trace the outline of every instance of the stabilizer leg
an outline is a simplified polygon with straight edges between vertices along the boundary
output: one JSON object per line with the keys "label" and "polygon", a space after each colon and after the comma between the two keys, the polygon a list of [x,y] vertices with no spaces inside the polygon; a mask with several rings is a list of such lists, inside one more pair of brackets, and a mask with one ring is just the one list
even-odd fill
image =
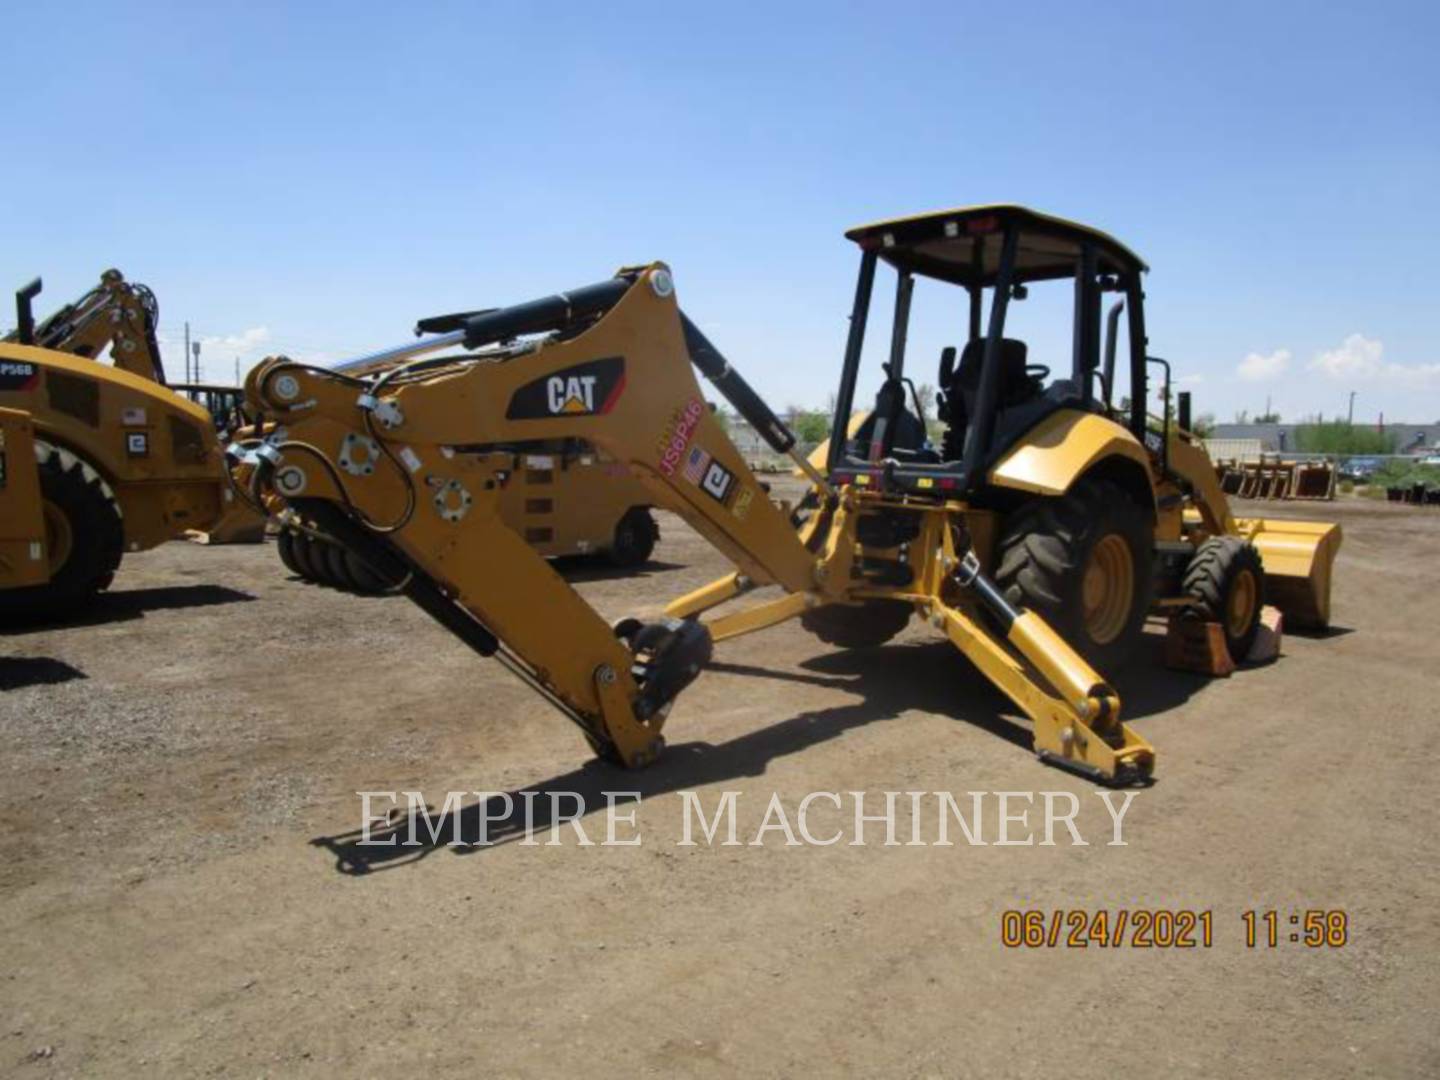
{"label": "stabilizer leg", "polygon": [[[1035,752],[1044,760],[1116,786],[1147,781],[1153,772],[1155,752],[1149,744],[1120,720],[1120,697],[1037,613],[1017,609],[1006,601],[990,579],[984,575],[972,553],[967,553],[953,579],[969,590],[992,615],[1005,641],[1029,663],[1029,668],[1012,654],[990,629],[959,608],[934,600],[934,611],[951,641],[1033,721]],[[1049,686],[1043,686],[1032,674],[1032,668]]]}

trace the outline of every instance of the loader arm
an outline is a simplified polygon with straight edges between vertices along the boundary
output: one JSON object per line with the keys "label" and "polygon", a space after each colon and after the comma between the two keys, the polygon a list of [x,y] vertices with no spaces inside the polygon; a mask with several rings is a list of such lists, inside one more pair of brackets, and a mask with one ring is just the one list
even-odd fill
{"label": "loader arm", "polygon": [[[463,317],[461,329],[325,370],[274,357],[253,370],[246,387],[249,405],[284,429],[284,437],[250,449],[238,470],[254,497],[277,496],[361,558],[482,655],[496,657],[578,724],[599,754],[629,766],[645,764],[664,746],[659,733],[672,701],[710,660],[711,630],[690,616],[757,585],[778,584],[788,595],[775,607],[764,604],[745,628],[754,630],[800,613],[806,605],[853,601],[867,595],[867,582],[849,572],[856,552],[854,493],[837,494],[810,468],[822,498],[814,515],[798,531],[786,508],[772,501],[706,404],[694,371],[697,366],[779,451],[793,452],[793,437],[678,308],[669,271],[660,263],[621,272],[616,279],[543,300]],[[611,627],[500,517],[498,503],[515,467],[509,444],[562,437],[584,438],[626,466],[659,505],[679,515],[738,567],[687,610],[647,624],[631,618]],[[926,566],[929,593],[906,593],[955,639],[977,639],[978,662],[1037,722],[1037,744],[1073,757],[1074,730],[1089,747],[1087,717],[1099,719],[1086,771],[1107,774],[1092,762],[1109,753],[1109,776],[1122,771],[1149,748],[1129,748],[1118,726],[1118,697],[1055,637],[1032,631],[1039,617],[1010,610],[1006,638],[1030,664],[1018,662],[958,597],[941,602],[945,574]],[[1076,675],[1048,698],[1030,693],[1036,678],[1062,670]],[[480,352],[418,357],[453,345]],[[952,536],[937,505],[934,536]],[[952,544],[946,575],[960,565]]]}

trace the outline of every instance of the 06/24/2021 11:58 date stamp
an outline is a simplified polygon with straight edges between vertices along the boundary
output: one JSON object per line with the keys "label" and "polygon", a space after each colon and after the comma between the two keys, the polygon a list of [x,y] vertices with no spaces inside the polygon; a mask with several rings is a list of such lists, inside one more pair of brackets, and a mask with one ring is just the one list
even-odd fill
{"label": "06/24/2021 11:58 date stamp", "polygon": [[[1211,909],[1057,909],[1005,910],[1000,921],[1001,944],[1007,948],[1147,948],[1204,949],[1214,947],[1217,921]],[[1337,909],[1249,909],[1238,914],[1238,929],[1248,949],[1275,949],[1290,945],[1314,949],[1333,949],[1345,946],[1349,933],[1347,912]]]}

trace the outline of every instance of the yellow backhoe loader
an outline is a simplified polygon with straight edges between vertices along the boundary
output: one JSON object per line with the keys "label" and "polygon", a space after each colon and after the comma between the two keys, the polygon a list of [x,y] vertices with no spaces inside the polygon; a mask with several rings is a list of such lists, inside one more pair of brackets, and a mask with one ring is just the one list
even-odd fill
{"label": "yellow backhoe loader", "polygon": [[[1320,622],[1328,615],[1329,566],[1339,539],[1336,527],[1234,521],[1203,451],[1184,431],[1149,426],[1140,259],[1102,232],[1012,206],[984,206],[880,223],[849,232],[863,254],[825,469],[800,456],[791,433],[678,307],[670,271],[661,263],[622,269],[613,279],[533,302],[467,315],[454,330],[377,355],[392,366],[376,381],[356,377],[364,362],[331,371],[272,357],[246,381],[250,409],[280,418],[286,439],[235,445],[237,478],[256,500],[278,495],[481,654],[497,658],[579,726],[600,756],[633,767],[655,759],[674,699],[708,662],[714,641],[800,617],[815,634],[842,647],[887,641],[917,613],[945,635],[1030,717],[1040,757],[1114,785],[1149,779],[1155,751],[1120,719],[1120,698],[1086,658],[1123,659],[1150,611],[1184,607],[1224,624],[1232,647],[1243,655],[1265,597],[1268,558],[1273,595]],[[505,521],[499,511],[510,473],[504,446],[520,439],[583,438],[627,466],[658,504],[679,514],[735,563],[737,571],[673,603],[660,621],[605,623]],[[930,445],[923,417],[907,408],[905,366],[912,297],[918,280],[965,289],[970,303],[965,347],[941,350],[943,444]],[[1054,380],[1007,331],[1007,314],[1032,286],[1058,281],[1073,300],[1071,371]],[[797,509],[771,499],[705,405],[695,368],[759,433],[807,474],[814,491]],[[872,416],[850,432],[876,269],[884,262],[896,272],[895,318]],[[1115,332],[1126,308],[1131,408],[1115,406]],[[704,622],[698,616],[756,587],[776,583],[785,594]],[[1112,316],[1102,365],[1102,293],[1124,297]]]}
{"label": "yellow backhoe loader", "polygon": [[[60,617],[84,604],[109,585],[124,553],[146,550],[192,530],[233,532],[237,521],[253,539],[263,524],[234,494],[212,415],[167,387],[155,337],[156,306],[153,293],[112,270],[103,274],[100,286],[36,326],[30,304],[41,289],[38,279],[17,293],[17,329],[0,341],[0,407],[7,415],[7,465],[12,479],[26,474],[18,449],[23,442],[31,447],[41,526],[38,550],[27,540],[31,526],[6,521],[7,556],[0,562],[0,617]],[[8,545],[24,540],[23,560]],[[98,363],[107,345],[114,364]]]}

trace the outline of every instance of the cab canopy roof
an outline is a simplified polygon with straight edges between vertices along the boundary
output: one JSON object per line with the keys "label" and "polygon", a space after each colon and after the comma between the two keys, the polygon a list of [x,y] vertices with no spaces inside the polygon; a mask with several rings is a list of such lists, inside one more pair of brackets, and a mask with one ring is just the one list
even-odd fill
{"label": "cab canopy roof", "polygon": [[1100,272],[1143,272],[1148,268],[1134,253],[1105,232],[1013,204],[994,204],[962,208],[882,221],[849,229],[844,235],[900,270],[968,287],[992,285],[998,272],[1004,232],[1011,227],[1018,229],[1015,281],[1022,282],[1075,276],[1083,245],[1094,245]]}

